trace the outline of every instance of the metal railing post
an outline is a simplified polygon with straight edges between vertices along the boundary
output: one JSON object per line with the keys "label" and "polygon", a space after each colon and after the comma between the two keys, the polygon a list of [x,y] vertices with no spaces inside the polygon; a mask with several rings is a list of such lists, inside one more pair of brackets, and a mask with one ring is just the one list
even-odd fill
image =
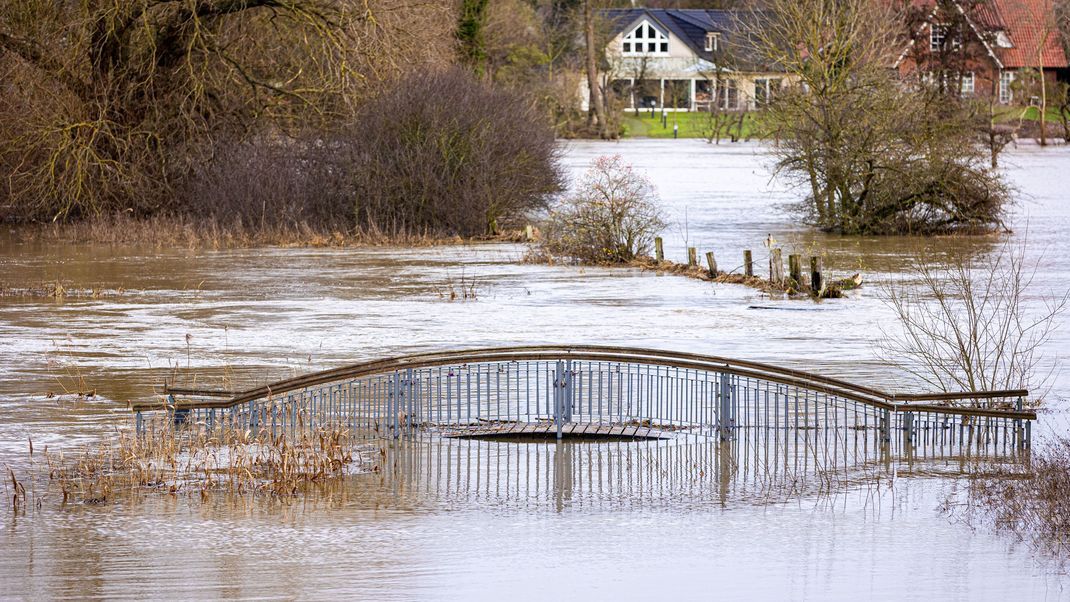
{"label": "metal railing post", "polygon": [[726,441],[732,438],[735,421],[733,414],[732,395],[730,373],[726,372],[719,372],[719,435],[721,441]]}
{"label": "metal railing post", "polygon": [[554,421],[556,429],[556,436],[558,440],[562,439],[563,433],[564,407],[564,403],[566,380],[566,368],[564,360],[557,360],[555,367],[555,374],[553,390],[552,389],[553,401]]}

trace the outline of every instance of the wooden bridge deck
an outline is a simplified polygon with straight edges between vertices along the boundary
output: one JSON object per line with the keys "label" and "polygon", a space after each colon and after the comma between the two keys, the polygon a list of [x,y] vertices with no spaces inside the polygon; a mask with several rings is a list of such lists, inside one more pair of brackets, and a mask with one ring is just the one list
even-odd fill
{"label": "wooden bridge deck", "polygon": [[[557,425],[552,422],[525,423],[513,422],[492,422],[474,425],[452,427],[444,433],[444,437],[473,439],[484,438],[557,438]],[[593,438],[642,440],[667,439],[671,435],[658,429],[639,425],[584,423],[569,423],[562,426],[562,436],[570,438]]]}

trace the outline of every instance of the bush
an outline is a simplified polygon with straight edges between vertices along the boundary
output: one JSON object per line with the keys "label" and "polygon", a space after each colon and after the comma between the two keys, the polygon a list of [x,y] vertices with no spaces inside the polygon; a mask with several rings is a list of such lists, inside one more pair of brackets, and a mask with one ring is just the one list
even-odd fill
{"label": "bush", "polygon": [[224,224],[258,228],[293,227],[374,233],[394,237],[407,235],[476,236],[525,223],[527,213],[544,209],[564,185],[553,130],[524,97],[478,81],[462,70],[418,74],[400,81],[362,107],[352,121],[327,132],[308,132],[291,137],[263,136],[249,142],[221,144],[210,162],[195,171],[181,189],[180,210]]}
{"label": "bush", "polygon": [[362,108],[352,128],[335,144],[341,151],[339,168],[345,175],[344,185],[351,186],[356,225],[392,233],[417,231],[466,236],[494,233],[505,225],[520,225],[524,214],[546,208],[550,198],[562,190],[564,179],[557,162],[559,153],[552,129],[527,98],[476,80],[467,71],[454,69],[432,73],[419,73],[404,79]]}
{"label": "bush", "polygon": [[544,252],[551,256],[568,257],[582,262],[595,264],[626,263],[648,253],[654,238],[666,225],[655,188],[648,178],[635,172],[631,166],[624,164],[620,156],[604,156],[596,159],[581,180],[576,191],[552,210],[544,227],[542,246]]}
{"label": "bush", "polygon": [[350,231],[354,228],[351,194],[339,189],[334,152],[311,135],[295,139],[271,140],[258,139],[242,142],[222,142],[217,145],[213,159],[194,169],[179,188],[179,211],[198,219],[206,219],[227,229],[260,230],[307,227],[322,230]]}

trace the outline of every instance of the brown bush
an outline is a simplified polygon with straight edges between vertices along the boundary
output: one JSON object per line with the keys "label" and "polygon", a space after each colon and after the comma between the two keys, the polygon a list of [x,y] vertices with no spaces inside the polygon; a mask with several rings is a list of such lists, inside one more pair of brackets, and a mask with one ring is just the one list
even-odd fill
{"label": "brown bush", "polygon": [[306,227],[322,230],[383,234],[394,237],[417,234],[474,236],[494,232],[500,226],[519,225],[524,214],[545,207],[550,196],[561,189],[563,178],[557,163],[558,151],[551,128],[524,97],[479,82],[460,69],[419,74],[399,81],[360,111],[354,120],[330,132],[312,131],[293,137],[261,137],[251,141],[220,144],[212,160],[193,172],[181,188],[179,206],[193,216],[208,218],[227,227],[265,231]]}
{"label": "brown bush", "polygon": [[429,73],[419,73],[403,79],[361,109],[354,124],[328,146],[336,151],[340,186],[350,193],[357,227],[400,233],[418,231],[467,236],[493,233],[507,221],[542,208],[563,187],[563,176],[557,164],[559,151],[552,130],[527,97],[477,81],[466,71],[454,69]]}

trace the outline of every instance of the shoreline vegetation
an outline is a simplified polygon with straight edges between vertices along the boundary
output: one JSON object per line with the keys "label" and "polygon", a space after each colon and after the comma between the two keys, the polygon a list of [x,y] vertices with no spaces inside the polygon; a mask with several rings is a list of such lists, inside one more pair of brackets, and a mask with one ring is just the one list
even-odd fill
{"label": "shoreline vegetation", "polygon": [[302,247],[355,247],[388,246],[418,248],[443,245],[507,242],[524,242],[527,236],[523,229],[501,229],[497,233],[468,236],[421,231],[385,232],[374,228],[356,229],[345,226],[319,226],[304,222],[285,224],[256,224],[240,221],[225,223],[209,217],[199,218],[181,215],[160,215],[138,218],[122,214],[88,218],[74,222],[51,222],[8,223],[0,226],[12,240],[22,243],[45,243],[139,245],[156,247],[197,248]]}

